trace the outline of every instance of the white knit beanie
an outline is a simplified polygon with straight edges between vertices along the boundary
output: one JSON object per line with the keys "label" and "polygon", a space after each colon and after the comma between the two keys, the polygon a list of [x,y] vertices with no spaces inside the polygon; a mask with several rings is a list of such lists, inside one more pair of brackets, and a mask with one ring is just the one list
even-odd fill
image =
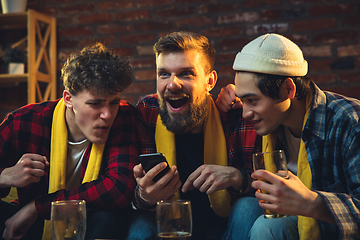
{"label": "white knit beanie", "polygon": [[287,76],[306,76],[308,69],[308,65],[306,60],[304,60],[302,52],[298,46],[290,40],[278,34],[266,34],[257,38],[249,43],[237,54],[233,65],[233,69],[236,70],[269,74]]}

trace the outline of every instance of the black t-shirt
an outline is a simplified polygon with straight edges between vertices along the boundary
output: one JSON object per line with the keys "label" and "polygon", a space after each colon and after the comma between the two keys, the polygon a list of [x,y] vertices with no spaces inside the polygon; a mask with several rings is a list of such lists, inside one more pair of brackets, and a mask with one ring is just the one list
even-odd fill
{"label": "black t-shirt", "polygon": [[[187,200],[191,201],[193,220],[193,235],[192,239],[210,239],[208,235],[214,229],[226,229],[227,225],[227,218],[222,218],[217,215],[210,206],[208,195],[199,191],[199,189],[194,189],[184,193],[180,192],[181,199]],[[196,170],[200,166],[204,164],[204,133],[199,133],[197,134],[176,134],[175,138],[176,144],[176,152],[177,166],[182,184],[184,184],[190,174]]]}

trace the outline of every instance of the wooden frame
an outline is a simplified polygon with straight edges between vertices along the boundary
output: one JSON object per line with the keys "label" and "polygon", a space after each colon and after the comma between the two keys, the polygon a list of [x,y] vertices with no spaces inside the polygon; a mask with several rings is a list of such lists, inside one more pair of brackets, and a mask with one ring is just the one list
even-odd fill
{"label": "wooden frame", "polygon": [[[28,103],[42,102],[43,101],[56,99],[56,87],[57,83],[56,68],[57,63],[56,54],[56,19],[30,9],[25,13],[20,13],[0,14],[0,26],[10,25],[27,24],[27,48],[28,52],[27,59],[27,73],[15,75],[4,74],[0,74],[0,82],[27,82],[27,97]],[[45,90],[41,90],[40,83],[44,83]],[[45,70],[43,73],[40,69]]]}

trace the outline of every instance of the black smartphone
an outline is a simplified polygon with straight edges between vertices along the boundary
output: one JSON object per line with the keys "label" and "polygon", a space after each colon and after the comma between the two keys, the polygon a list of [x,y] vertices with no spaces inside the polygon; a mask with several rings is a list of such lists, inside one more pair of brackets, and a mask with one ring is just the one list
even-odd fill
{"label": "black smartphone", "polygon": [[157,181],[169,171],[170,169],[169,165],[165,157],[162,153],[155,153],[151,154],[145,154],[139,155],[139,161],[141,164],[146,173],[147,172],[156,165],[161,162],[166,162],[167,166],[153,178],[154,183],[155,182]]}

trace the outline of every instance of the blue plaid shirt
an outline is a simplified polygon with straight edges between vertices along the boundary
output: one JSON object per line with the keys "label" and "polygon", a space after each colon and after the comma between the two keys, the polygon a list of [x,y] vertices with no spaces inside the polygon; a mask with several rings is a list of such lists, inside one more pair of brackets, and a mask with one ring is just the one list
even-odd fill
{"label": "blue plaid shirt", "polygon": [[337,235],[333,230],[337,231],[340,239],[359,239],[360,219],[360,123],[359,119],[360,111],[360,101],[355,99],[348,98],[334,93],[324,92],[315,86],[315,91],[309,116],[302,135],[306,148],[308,160],[311,168],[313,189],[317,191],[323,198],[335,219],[337,223],[337,229],[326,223],[320,222],[321,233],[323,239],[330,239]]}
{"label": "blue plaid shirt", "polygon": [[[322,221],[319,222],[322,239],[360,239],[360,136],[360,101],[330,92],[321,91],[314,83],[314,95],[308,118],[302,134],[302,138],[305,144],[308,159],[312,175],[312,184],[313,190],[320,194],[337,223],[337,227]],[[277,144],[285,143],[279,131]],[[275,148],[279,148],[278,144]]]}

